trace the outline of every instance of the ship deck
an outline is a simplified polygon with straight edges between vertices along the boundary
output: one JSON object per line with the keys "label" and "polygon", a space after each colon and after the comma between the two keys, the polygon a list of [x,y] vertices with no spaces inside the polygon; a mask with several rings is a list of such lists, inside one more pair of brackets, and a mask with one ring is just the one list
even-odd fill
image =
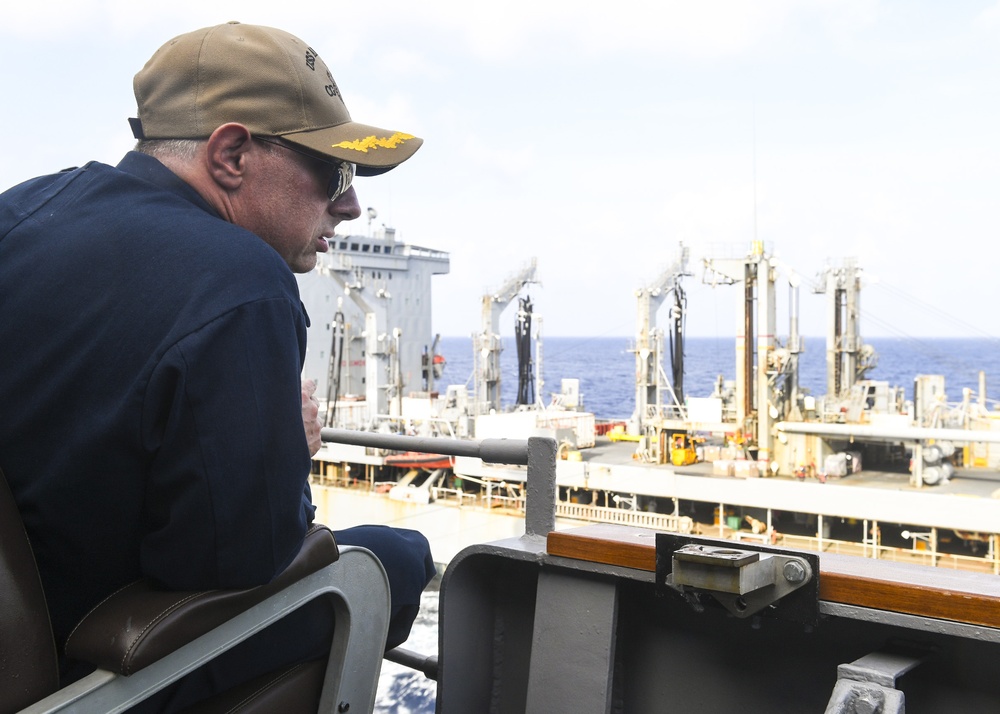
{"label": "ship deck", "polygon": [[[742,478],[714,473],[713,463],[701,463],[680,467],[668,464],[653,464],[634,457],[636,444],[632,442],[614,442],[599,436],[595,447],[579,451],[580,460],[561,460],[557,462],[557,484],[570,492],[585,491],[633,495],[662,499],[674,499],[825,516],[990,534],[995,533],[1000,525],[1000,473],[984,470],[958,469],[950,481],[934,486],[911,486],[909,473],[867,469],[823,482],[813,478],[800,479],[780,476]],[[514,482],[524,482],[525,472],[517,467],[490,466],[473,459],[458,457],[455,464],[455,474]]]}
{"label": "ship deck", "polygon": [[[955,473],[949,481],[933,486],[914,487],[910,483],[909,472],[868,469],[841,477],[828,477],[828,483],[852,487],[896,490],[935,494],[948,494],[979,498],[1000,498],[1000,472],[984,469],[956,468]],[[618,465],[640,465],[653,471],[664,470],[686,475],[726,480],[732,480],[736,477],[714,474],[712,462],[703,462],[681,467],[665,464],[656,464],[641,462],[634,458],[634,444],[626,442],[613,442],[605,437],[598,437],[595,446],[579,452],[583,461],[598,466],[603,464]],[[786,476],[771,476],[768,480],[798,483],[799,479]]]}

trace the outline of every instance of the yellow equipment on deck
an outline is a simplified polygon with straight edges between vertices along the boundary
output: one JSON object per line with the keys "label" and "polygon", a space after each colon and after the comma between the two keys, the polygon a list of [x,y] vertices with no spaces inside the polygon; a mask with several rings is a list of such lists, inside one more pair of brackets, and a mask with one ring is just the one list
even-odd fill
{"label": "yellow equipment on deck", "polygon": [[608,433],[608,437],[612,442],[625,441],[640,442],[643,437],[637,434],[629,434],[625,431],[625,427],[621,425],[616,425]]}
{"label": "yellow equipment on deck", "polygon": [[697,454],[693,439],[686,432],[672,433],[670,444],[670,455],[671,463],[676,466],[684,466],[696,463],[698,461]]}

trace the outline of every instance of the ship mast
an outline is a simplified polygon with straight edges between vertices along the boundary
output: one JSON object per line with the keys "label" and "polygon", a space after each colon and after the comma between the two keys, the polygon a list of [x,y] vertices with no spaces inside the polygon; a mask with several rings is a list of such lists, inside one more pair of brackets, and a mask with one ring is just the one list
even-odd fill
{"label": "ship mast", "polygon": [[860,333],[860,312],[861,270],[855,258],[846,259],[841,267],[827,266],[818,279],[815,292],[827,294],[827,337],[826,341],[827,385],[828,398],[844,399],[849,395],[853,386],[875,364],[876,358],[874,351],[863,343]]}
{"label": "ship mast", "polygon": [[[662,392],[665,388],[670,391],[676,409],[683,408],[671,386],[663,377],[661,363],[663,333],[656,325],[656,313],[667,296],[678,291],[680,278],[691,274],[687,272],[689,249],[681,243],[678,257],[664,270],[659,277],[647,286],[636,290],[636,296],[638,301],[636,342],[634,350],[636,360],[635,409],[629,424],[629,433],[639,434],[649,425],[663,416]],[[672,318],[679,320],[683,316],[675,313]]]}
{"label": "ship mast", "polygon": [[[798,355],[802,350],[798,329],[798,277],[790,271],[789,282],[793,292],[793,308],[790,315],[792,335],[788,349],[779,349],[776,337],[776,304],[775,285],[780,262],[765,252],[763,242],[754,240],[748,255],[741,259],[709,258],[704,259],[705,281],[713,285],[744,282],[744,292],[736,341],[736,420],[745,438],[757,447],[757,459],[763,461],[770,460],[773,448],[772,425],[790,408],[796,408],[798,377]],[[782,399],[777,385],[782,377],[787,380],[791,399]]]}
{"label": "ship mast", "polygon": [[500,387],[501,383],[500,358],[502,347],[499,331],[500,316],[509,303],[516,298],[524,286],[531,283],[540,284],[536,274],[537,260],[533,257],[530,263],[508,279],[500,289],[482,296],[482,332],[473,336],[474,344],[474,402],[475,414],[485,414],[500,410]]}

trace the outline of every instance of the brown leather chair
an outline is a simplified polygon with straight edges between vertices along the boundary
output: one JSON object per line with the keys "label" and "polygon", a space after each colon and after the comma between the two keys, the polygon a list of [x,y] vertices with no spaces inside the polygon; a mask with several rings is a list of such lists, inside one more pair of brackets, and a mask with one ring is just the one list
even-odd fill
{"label": "brown leather chair", "polygon": [[329,661],[308,663],[266,675],[197,705],[191,712],[319,712],[372,711],[389,617],[389,590],[384,568],[369,550],[353,547],[338,548],[331,531],[319,525],[311,529],[297,558],[269,585],[239,591],[174,592],[158,590],[145,580],[132,583],[100,603],[77,626],[66,642],[66,655],[97,666],[95,673],[59,690],[57,653],[38,571],[21,518],[5,478],[0,471],[0,714],[66,711],[103,712],[123,711],[316,597],[331,597],[337,622]]}

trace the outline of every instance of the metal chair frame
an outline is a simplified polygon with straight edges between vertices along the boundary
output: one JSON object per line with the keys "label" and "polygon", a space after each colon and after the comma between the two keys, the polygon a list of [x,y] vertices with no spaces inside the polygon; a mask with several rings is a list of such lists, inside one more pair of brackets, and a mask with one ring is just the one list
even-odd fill
{"label": "metal chair frame", "polygon": [[389,617],[389,587],[384,568],[371,551],[355,546],[342,546],[337,561],[303,578],[134,674],[125,676],[100,669],[22,710],[20,714],[46,714],[52,712],[122,712],[315,598],[323,595],[330,596],[334,602],[336,625],[320,703],[320,712],[372,711],[374,704]]}

